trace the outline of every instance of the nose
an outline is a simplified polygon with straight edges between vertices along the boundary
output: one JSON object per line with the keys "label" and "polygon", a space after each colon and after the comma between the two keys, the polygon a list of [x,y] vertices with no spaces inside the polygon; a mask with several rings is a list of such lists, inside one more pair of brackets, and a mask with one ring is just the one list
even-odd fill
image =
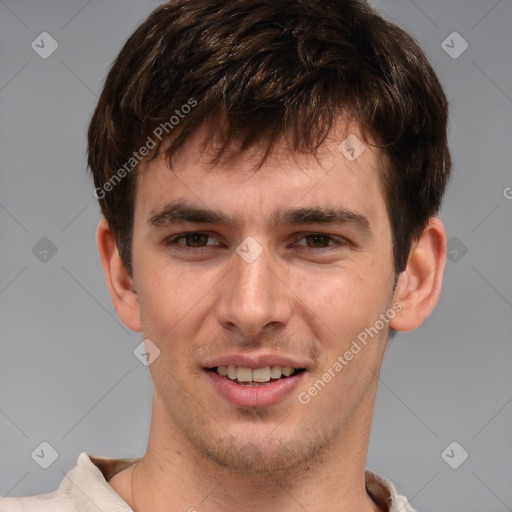
{"label": "nose", "polygon": [[286,326],[289,321],[292,310],[292,293],[287,282],[288,271],[286,264],[280,263],[275,259],[268,248],[264,248],[262,253],[252,262],[247,261],[237,253],[233,253],[232,264],[226,278],[221,281],[216,311],[218,321],[222,327],[245,337],[255,337],[259,335],[266,329],[276,329]]}

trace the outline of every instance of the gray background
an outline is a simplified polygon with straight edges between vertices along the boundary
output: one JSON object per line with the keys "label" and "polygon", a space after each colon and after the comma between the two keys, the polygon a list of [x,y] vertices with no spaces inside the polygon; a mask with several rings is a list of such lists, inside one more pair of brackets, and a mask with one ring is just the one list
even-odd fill
{"label": "gray background", "polygon": [[[127,0],[0,0],[0,351],[0,495],[27,495],[55,490],[82,450],[117,458],[143,455],[149,430],[152,385],[148,370],[132,353],[143,337],[128,330],[118,321],[108,295],[94,241],[99,212],[85,165],[86,129],[109,65],[126,39],[159,2]],[[450,139],[455,169],[441,213],[451,243],[441,300],[433,315],[416,332],[399,334],[390,344],[383,368],[369,451],[368,467],[390,478],[418,511],[487,512],[512,510],[512,343],[512,274],[511,270],[512,154],[512,2],[508,0],[384,0],[371,2],[385,15],[413,34],[428,54],[445,87],[452,108]],[[30,455],[46,440],[59,454],[49,469],[42,469]],[[30,46],[44,30],[58,42],[58,49],[44,60]],[[444,458],[456,466],[465,450],[470,456],[455,470],[440,455],[453,440],[460,444]],[[449,35],[456,30],[470,46],[457,59],[447,54],[462,50],[462,41]]]}

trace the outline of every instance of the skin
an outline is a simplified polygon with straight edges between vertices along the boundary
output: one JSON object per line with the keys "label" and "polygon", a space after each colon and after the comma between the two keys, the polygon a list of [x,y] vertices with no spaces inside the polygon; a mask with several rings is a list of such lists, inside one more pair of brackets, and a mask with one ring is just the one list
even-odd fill
{"label": "skin", "polygon": [[[133,277],[125,269],[105,219],[98,224],[97,243],[114,307],[125,325],[149,338],[161,352],[149,366],[154,385],[151,429],[146,453],[137,464],[115,475],[108,483],[136,511],[173,512],[193,509],[214,512],[259,510],[263,512],[307,510],[368,511],[384,510],[365,493],[364,471],[379,373],[390,327],[400,332],[415,329],[430,314],[438,300],[446,257],[446,235],[441,221],[435,216],[412,246],[407,266],[395,284],[390,223],[380,180],[382,154],[370,146],[352,163],[337,148],[350,132],[362,137],[356,126],[339,125],[324,144],[318,158],[290,153],[283,144],[278,144],[260,169],[254,172],[259,150],[247,151],[234,161],[215,166],[208,163],[209,150],[202,145],[204,132],[200,128],[175,155],[170,166],[162,156],[141,165],[137,179],[133,245]],[[243,408],[231,404],[216,392],[203,368],[207,359],[233,353],[283,353],[303,363],[306,371],[299,389],[272,406]],[[271,214],[277,207],[285,210],[300,207],[344,207],[367,218],[369,231],[356,224],[272,224]],[[171,201],[183,200],[198,207],[218,210],[238,221],[238,226],[191,223],[153,227],[147,221]],[[307,405],[299,402],[297,393],[307,391],[349,348],[358,335],[394,307],[400,310]],[[262,254],[249,264],[235,250],[248,236],[260,243]],[[163,242],[187,231],[210,235],[177,239],[167,245]]]}

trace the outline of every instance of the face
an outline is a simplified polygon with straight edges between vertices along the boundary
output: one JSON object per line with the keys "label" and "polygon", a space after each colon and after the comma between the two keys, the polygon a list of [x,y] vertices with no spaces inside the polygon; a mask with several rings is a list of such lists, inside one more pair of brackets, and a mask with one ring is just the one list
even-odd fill
{"label": "face", "polygon": [[133,269],[144,336],[157,346],[161,354],[148,366],[154,381],[159,417],[166,417],[165,430],[187,440],[208,460],[237,471],[277,471],[297,466],[356,435],[362,424],[370,421],[378,374],[387,338],[389,317],[393,311],[393,282],[392,236],[380,179],[380,153],[368,146],[355,161],[348,160],[337,147],[350,132],[359,135],[356,127],[328,140],[317,157],[290,154],[278,145],[260,169],[254,170],[259,156],[256,149],[217,167],[208,162],[210,155],[200,151],[203,132],[198,131],[173,158],[170,168],[162,156],[145,165],[137,178],[133,247]]}

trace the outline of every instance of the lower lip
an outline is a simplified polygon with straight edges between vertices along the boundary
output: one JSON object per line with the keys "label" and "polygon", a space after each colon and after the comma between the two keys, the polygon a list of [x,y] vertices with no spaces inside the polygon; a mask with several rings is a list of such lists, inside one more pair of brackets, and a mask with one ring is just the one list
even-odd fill
{"label": "lower lip", "polygon": [[296,388],[306,372],[304,371],[286,378],[277,379],[264,384],[254,386],[238,384],[227,377],[222,377],[214,371],[205,371],[219,393],[228,401],[234,405],[248,407],[262,407],[274,404],[282,400]]}

